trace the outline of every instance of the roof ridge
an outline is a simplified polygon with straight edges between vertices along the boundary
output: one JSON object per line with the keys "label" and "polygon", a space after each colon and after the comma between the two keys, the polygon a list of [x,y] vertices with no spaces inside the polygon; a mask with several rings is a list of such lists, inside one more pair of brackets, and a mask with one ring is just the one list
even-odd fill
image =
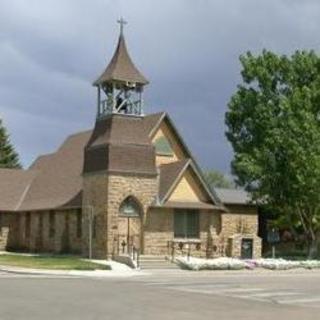
{"label": "roof ridge", "polygon": [[14,207],[14,211],[18,211],[21,207],[23,203],[26,198],[31,187],[33,182],[34,182],[37,176],[36,172],[40,172],[38,170],[34,169],[32,169],[35,174],[34,176],[27,185],[24,190],[15,208]]}
{"label": "roof ridge", "polygon": [[162,168],[161,167],[169,166],[173,166],[183,163],[187,164],[186,163],[192,160],[190,159],[192,158],[186,158],[182,159],[171,162],[163,164],[162,164],[158,167]]}

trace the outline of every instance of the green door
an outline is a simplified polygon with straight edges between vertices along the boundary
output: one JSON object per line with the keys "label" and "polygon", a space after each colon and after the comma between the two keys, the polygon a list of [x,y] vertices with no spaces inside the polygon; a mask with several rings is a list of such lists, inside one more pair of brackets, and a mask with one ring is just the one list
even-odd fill
{"label": "green door", "polygon": [[243,238],[241,244],[241,258],[244,259],[252,259],[253,255],[253,239],[247,239]]}

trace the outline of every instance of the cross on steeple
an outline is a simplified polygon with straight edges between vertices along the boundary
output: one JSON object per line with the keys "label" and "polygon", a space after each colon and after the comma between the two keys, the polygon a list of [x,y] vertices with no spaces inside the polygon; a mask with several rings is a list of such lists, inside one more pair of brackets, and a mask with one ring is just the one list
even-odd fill
{"label": "cross on steeple", "polygon": [[127,24],[127,21],[123,19],[125,18],[122,17],[118,20],[117,21],[120,25],[120,34],[123,34],[123,29],[126,24]]}

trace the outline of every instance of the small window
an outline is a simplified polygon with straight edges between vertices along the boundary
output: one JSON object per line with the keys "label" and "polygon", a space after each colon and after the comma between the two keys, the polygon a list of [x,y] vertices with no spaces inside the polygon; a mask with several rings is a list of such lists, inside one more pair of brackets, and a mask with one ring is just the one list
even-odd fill
{"label": "small window", "polygon": [[25,237],[28,238],[30,237],[31,227],[31,214],[29,211],[27,214],[26,212],[25,219]]}
{"label": "small window", "polygon": [[195,211],[179,211],[181,210],[174,212],[174,237],[177,238],[198,238],[199,236],[199,212]]}
{"label": "small window", "polygon": [[131,217],[139,217],[140,215],[140,206],[134,198],[130,196],[123,201],[120,207],[120,213],[122,216]]}
{"label": "small window", "polygon": [[55,213],[54,211],[50,211],[49,214],[49,237],[52,238],[55,236]]}
{"label": "small window", "polygon": [[156,152],[158,155],[173,156],[173,151],[171,146],[168,140],[165,136],[163,136],[158,138],[157,138],[155,142],[155,146]]}
{"label": "small window", "polygon": [[77,225],[76,223],[77,227],[76,226],[77,233],[77,238],[81,238],[82,236],[82,210],[80,209],[78,210],[77,211]]}

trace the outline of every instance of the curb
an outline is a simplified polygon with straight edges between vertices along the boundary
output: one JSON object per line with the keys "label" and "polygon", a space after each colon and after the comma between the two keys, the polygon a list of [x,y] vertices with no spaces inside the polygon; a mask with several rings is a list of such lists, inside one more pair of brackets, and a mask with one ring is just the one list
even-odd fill
{"label": "curb", "polygon": [[146,274],[145,273],[137,272],[118,272],[110,270],[102,271],[103,270],[91,271],[85,271],[69,270],[71,271],[53,270],[32,269],[18,268],[14,268],[2,266],[0,264],[0,272],[12,274],[27,275],[34,275],[57,276],[81,277],[88,278],[98,278],[121,277],[141,276]]}

